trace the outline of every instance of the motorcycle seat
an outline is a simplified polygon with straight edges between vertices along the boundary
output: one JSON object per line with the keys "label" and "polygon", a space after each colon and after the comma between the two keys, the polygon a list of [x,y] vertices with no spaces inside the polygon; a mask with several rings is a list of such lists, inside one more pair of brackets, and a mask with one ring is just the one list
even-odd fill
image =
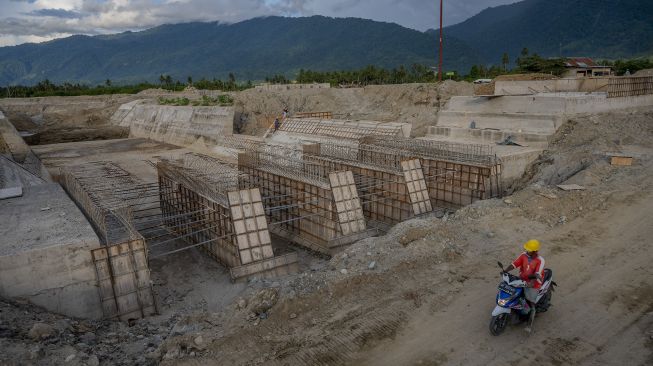
{"label": "motorcycle seat", "polygon": [[544,274],[543,282],[545,282],[550,279],[551,279],[552,275],[552,270],[547,268],[543,270]]}

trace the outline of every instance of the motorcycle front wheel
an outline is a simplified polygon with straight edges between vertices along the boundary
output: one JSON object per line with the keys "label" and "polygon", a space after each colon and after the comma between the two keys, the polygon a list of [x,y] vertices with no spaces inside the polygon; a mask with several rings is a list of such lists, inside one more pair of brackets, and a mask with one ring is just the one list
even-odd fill
{"label": "motorcycle front wheel", "polygon": [[503,313],[496,316],[493,316],[490,323],[489,328],[492,335],[497,336],[501,334],[505,329],[508,323],[509,318],[508,314],[504,313]]}

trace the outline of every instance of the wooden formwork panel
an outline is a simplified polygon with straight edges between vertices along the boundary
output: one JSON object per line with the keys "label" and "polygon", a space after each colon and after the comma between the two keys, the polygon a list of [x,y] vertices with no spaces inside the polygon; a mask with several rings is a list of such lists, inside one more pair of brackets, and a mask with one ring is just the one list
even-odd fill
{"label": "wooden formwork panel", "polygon": [[328,174],[332,190],[340,227],[344,236],[364,231],[366,228],[365,221],[361,204],[356,187],[354,177],[352,171],[345,171],[343,172],[336,172]]}
{"label": "wooden formwork panel", "polygon": [[232,192],[228,192],[228,198],[235,236],[235,241],[238,247],[241,263],[244,265],[270,258],[274,256],[267,222],[260,192],[258,188],[253,188]]}
{"label": "wooden formwork panel", "polygon": [[402,161],[402,168],[413,212],[416,215],[424,214],[433,210],[423,170],[419,159],[408,160]]}
{"label": "wooden formwork panel", "polygon": [[125,321],[142,318],[156,313],[156,309],[150,281],[150,276],[144,240],[137,240],[97,249],[91,251],[96,270],[103,312],[106,318]]}

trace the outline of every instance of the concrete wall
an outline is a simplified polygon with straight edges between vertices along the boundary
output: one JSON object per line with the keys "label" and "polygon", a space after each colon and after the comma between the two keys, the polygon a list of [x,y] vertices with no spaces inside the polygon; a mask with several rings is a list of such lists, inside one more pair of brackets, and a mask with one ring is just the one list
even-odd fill
{"label": "concrete wall", "polygon": [[92,262],[90,248],[99,246],[99,242],[94,245],[90,243],[79,243],[52,247],[19,253],[14,255],[0,257],[0,293],[3,297],[14,298],[24,298],[35,304],[53,312],[75,317],[99,319],[103,316],[99,295],[95,270]]}
{"label": "concrete wall", "polygon": [[606,92],[608,84],[609,78],[567,78],[563,79],[523,81],[496,81],[494,95],[532,94],[537,93],[565,92]]}
{"label": "concrete wall", "polygon": [[649,95],[618,98],[608,98],[604,93],[589,95],[582,93],[549,93],[528,96],[480,97],[452,97],[446,108],[446,112],[485,113],[492,115],[501,114],[539,114],[543,115],[591,113],[622,109],[634,108],[653,105],[653,95]]}
{"label": "concrete wall", "polygon": [[100,247],[99,240],[83,215],[58,184],[51,183],[35,186],[25,187],[22,197],[0,200],[0,255],[0,296],[11,298],[24,298],[48,310],[70,316],[97,319],[103,316],[97,284],[96,272],[91,256],[91,250]]}
{"label": "concrete wall", "polygon": [[441,111],[438,116],[438,127],[470,128],[473,121],[476,129],[490,129],[516,131],[531,133],[549,134],[553,134],[562,123],[562,118],[556,115],[540,114],[512,113],[514,114],[499,113],[461,112],[455,111]]}
{"label": "concrete wall", "polygon": [[188,146],[203,138],[215,138],[233,133],[234,107],[209,107],[175,106],[142,104],[141,100],[122,105],[112,116],[112,123],[130,128],[130,137],[141,137],[182,146]]}

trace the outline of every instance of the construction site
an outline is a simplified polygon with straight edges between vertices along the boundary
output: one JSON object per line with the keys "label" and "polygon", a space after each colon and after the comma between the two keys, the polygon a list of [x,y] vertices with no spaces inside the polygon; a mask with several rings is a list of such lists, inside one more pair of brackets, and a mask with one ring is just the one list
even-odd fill
{"label": "construction site", "polygon": [[[161,106],[158,97],[172,95],[200,99],[203,91],[167,92],[153,89],[136,95],[0,99],[0,364],[67,365],[362,365],[615,364],[644,365],[653,362],[653,272],[648,264],[653,258],[648,239],[653,236],[653,76],[579,78],[500,77],[488,87],[453,81],[340,89],[321,84],[259,87],[231,94],[233,106]],[[524,242],[533,237],[542,241],[542,252],[558,283],[551,310],[536,317],[534,333],[526,337],[518,325],[497,339],[487,331],[499,279],[497,261],[508,263],[518,256]]]}

